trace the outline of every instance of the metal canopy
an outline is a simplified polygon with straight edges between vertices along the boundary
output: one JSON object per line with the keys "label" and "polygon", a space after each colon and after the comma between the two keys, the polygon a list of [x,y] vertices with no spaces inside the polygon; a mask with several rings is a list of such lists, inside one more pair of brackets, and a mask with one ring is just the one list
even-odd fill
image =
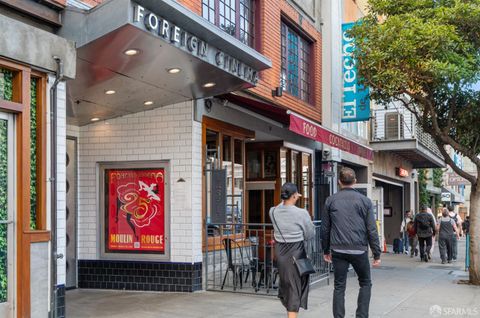
{"label": "metal canopy", "polygon": [[[107,119],[193,99],[203,98],[252,87],[252,83],[224,69],[186,51],[132,23],[133,7],[136,3],[128,0],[111,0],[88,12],[69,9],[65,16],[65,25],[60,34],[81,44],[77,51],[77,75],[75,80],[68,82],[67,89],[67,115],[69,124],[84,125],[90,123],[91,118]],[[211,45],[211,40],[217,44],[211,47],[217,48],[241,62],[260,70],[269,67],[270,61],[252,49],[205,21],[195,21],[201,18],[174,2],[166,0],[152,2],[139,0],[138,3],[145,2],[154,13],[164,17],[187,32],[201,22],[207,26],[195,33],[190,33]],[[140,53],[131,57],[123,53],[132,48],[137,49]],[[172,68],[181,68],[180,73],[171,74],[167,71]],[[223,42],[229,42],[228,50],[219,46]],[[202,85],[212,82],[216,84],[212,87],[206,88]],[[113,89],[116,93],[110,96],[104,93]],[[152,105],[145,106],[144,101],[153,101]],[[230,37],[239,43],[230,40],[225,37]],[[168,7],[169,11],[161,11]]]}

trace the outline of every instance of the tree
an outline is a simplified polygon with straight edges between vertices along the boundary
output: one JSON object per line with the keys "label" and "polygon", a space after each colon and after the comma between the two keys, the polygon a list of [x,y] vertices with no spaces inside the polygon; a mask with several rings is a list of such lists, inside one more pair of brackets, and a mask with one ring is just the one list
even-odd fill
{"label": "tree", "polygon": [[[471,224],[471,250],[470,283],[480,285],[480,184],[478,179],[480,168],[480,94],[478,90],[480,77],[480,0],[369,0],[369,13],[347,34],[354,37],[356,46],[353,52],[357,62],[358,73],[362,83],[370,88],[371,98],[380,104],[401,103],[414,114],[423,130],[431,135],[447,163],[458,174],[466,179],[472,184],[470,216]],[[457,167],[444,148],[449,145],[458,153],[469,158],[477,167],[477,175],[468,173]]]}

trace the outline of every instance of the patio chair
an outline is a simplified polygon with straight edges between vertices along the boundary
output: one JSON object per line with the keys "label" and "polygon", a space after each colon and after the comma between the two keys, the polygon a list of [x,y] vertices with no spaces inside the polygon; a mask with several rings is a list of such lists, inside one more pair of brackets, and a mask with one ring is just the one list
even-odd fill
{"label": "patio chair", "polygon": [[[222,241],[226,253],[227,259],[227,268],[225,272],[224,277],[221,288],[223,291],[229,272],[232,272],[233,276],[233,285],[234,291],[236,290],[239,282],[240,288],[243,288],[243,273],[250,270],[249,265],[244,258],[243,247],[234,240],[230,238],[224,238]],[[239,253],[232,253],[233,248]],[[239,260],[237,255],[239,254]]]}

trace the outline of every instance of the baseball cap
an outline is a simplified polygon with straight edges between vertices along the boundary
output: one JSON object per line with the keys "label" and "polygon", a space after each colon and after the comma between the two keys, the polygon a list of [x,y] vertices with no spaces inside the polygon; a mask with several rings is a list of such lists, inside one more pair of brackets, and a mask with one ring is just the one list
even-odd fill
{"label": "baseball cap", "polygon": [[302,195],[298,193],[298,189],[296,185],[290,182],[286,182],[288,183],[283,184],[281,190],[281,197],[284,201],[285,200],[289,199],[292,195],[296,193],[300,196]]}

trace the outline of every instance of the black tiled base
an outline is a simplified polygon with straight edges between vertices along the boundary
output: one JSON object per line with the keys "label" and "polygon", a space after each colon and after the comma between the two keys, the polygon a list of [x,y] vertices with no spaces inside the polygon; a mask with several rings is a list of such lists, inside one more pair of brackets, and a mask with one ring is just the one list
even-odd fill
{"label": "black tiled base", "polygon": [[197,291],[202,289],[202,263],[167,263],[128,261],[105,260],[78,260],[78,282],[79,288],[109,289],[128,290],[151,291],[184,292],[190,292]]}
{"label": "black tiled base", "polygon": [[65,318],[65,287],[64,285],[61,285],[57,286],[57,306],[56,310],[57,314],[56,317],[61,318]]}

